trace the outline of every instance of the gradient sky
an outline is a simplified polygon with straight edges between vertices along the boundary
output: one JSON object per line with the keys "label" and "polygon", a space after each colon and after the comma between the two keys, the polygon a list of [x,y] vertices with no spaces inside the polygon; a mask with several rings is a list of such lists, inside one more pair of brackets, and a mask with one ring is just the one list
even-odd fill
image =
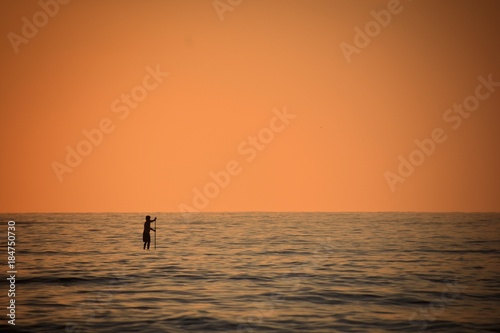
{"label": "gradient sky", "polygon": [[[340,43],[355,45],[355,26],[363,30],[373,18],[371,11],[386,11],[391,1],[330,1],[252,0],[218,0],[219,14],[212,0],[70,1],[44,22],[39,1],[0,1],[1,62],[0,91],[1,212],[178,211],[181,203],[200,211],[500,211],[499,145],[500,141],[500,86],[460,123],[443,120],[446,111],[476,92],[479,76],[500,82],[500,49],[498,41],[500,6],[499,1],[462,1],[402,0],[386,26],[372,32],[371,40],[347,61]],[[399,156],[407,158],[417,147],[414,141],[429,138],[434,128],[441,128],[447,138],[403,181],[390,186],[385,173],[398,174]],[[66,164],[67,146],[75,149],[85,138],[82,130],[96,129],[107,118],[113,128],[80,164],[58,178],[53,163]],[[169,74],[127,115],[112,110],[127,105],[116,99],[142,85],[145,77],[150,88],[155,81],[147,73],[157,68]],[[202,205],[194,190],[202,191],[212,180],[210,173],[225,170],[231,160],[239,167],[223,189],[207,186],[215,194]],[[269,126],[278,111],[296,115],[269,140]],[[261,133],[269,142],[250,159],[238,149],[251,149],[250,138]],[[13,34],[23,38],[35,16],[40,26],[37,33],[15,46]]]}

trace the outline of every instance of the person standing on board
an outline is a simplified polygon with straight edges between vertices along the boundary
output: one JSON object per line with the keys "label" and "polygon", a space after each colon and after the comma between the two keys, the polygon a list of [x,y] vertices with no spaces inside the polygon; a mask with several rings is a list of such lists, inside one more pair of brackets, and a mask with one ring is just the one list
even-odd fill
{"label": "person standing on board", "polygon": [[146,216],[146,220],[144,224],[143,239],[144,244],[143,249],[146,249],[146,245],[149,251],[151,238],[150,234],[150,230],[156,231],[155,229],[151,228],[151,223],[157,220],[155,216],[154,220],[151,220],[151,218],[148,214],[148,216]]}

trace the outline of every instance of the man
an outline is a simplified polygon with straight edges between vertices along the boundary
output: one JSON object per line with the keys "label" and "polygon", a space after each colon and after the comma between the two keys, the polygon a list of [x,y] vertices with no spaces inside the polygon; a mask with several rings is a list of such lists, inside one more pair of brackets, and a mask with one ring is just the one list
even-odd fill
{"label": "man", "polygon": [[156,231],[155,229],[151,228],[151,223],[156,221],[156,216],[153,221],[152,219],[151,221],[150,215],[146,216],[146,220],[144,224],[143,239],[144,244],[143,249],[146,249],[146,244],[149,251],[151,238],[150,235],[150,230]]}

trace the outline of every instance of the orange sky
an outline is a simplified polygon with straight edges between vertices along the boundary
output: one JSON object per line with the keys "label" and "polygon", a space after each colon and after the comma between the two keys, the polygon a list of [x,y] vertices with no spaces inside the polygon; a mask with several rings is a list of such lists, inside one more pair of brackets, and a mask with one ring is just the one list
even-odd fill
{"label": "orange sky", "polygon": [[[490,83],[487,88],[477,77],[500,83],[500,48],[498,42],[500,7],[499,1],[382,1],[196,0],[102,1],[17,1],[0,1],[1,65],[0,88],[1,212],[177,211],[181,208],[205,211],[499,211],[500,186],[499,125],[500,88]],[[429,156],[416,152],[416,140],[428,139],[435,128],[441,129],[441,143],[428,144]],[[88,154],[74,167],[67,165],[67,147]],[[412,173],[399,166],[401,156],[418,164]],[[473,111],[446,111],[466,102]],[[89,143],[82,132],[93,130],[95,144]],[[371,37],[355,35],[368,27]],[[210,172],[220,174],[219,184],[213,181]],[[384,24],[375,23],[374,12]]]}

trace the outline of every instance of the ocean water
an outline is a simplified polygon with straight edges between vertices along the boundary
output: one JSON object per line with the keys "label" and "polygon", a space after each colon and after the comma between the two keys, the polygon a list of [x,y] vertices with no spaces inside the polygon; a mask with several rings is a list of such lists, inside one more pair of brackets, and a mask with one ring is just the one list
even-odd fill
{"label": "ocean water", "polygon": [[90,214],[2,214],[1,249],[5,277],[7,260],[6,245],[8,220],[16,221],[16,326],[7,325],[8,285],[2,278],[0,305],[3,310],[0,332],[320,332],[500,332],[500,214],[426,213],[198,213],[184,215],[172,213],[157,213],[157,248],[142,250],[142,231],[145,213]]}

